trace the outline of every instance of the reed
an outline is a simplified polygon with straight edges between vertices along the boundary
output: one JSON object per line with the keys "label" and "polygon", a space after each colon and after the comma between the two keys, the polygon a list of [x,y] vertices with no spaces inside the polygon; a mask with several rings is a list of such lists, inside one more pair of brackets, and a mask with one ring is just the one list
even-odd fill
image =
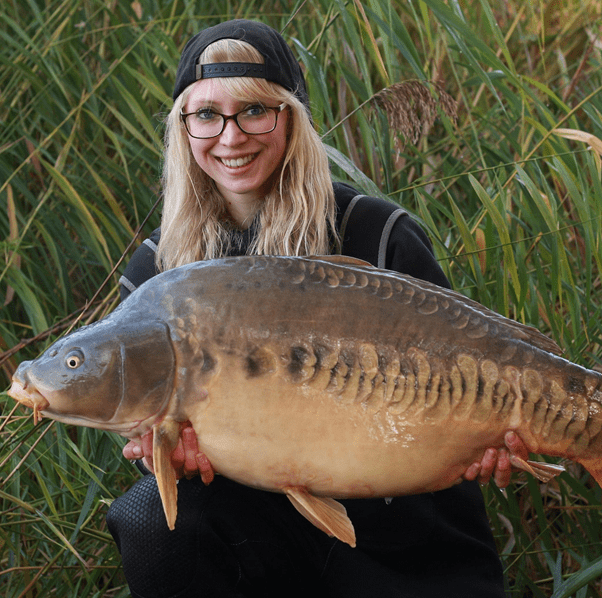
{"label": "reed", "polygon": [[[565,0],[553,3],[467,1],[311,0],[236,3],[213,0],[6,0],[0,7],[0,245],[4,259],[0,264],[0,361],[5,389],[19,361],[36,355],[74,323],[96,320],[114,308],[122,257],[157,225],[163,118],[171,104],[171,88],[181,45],[199,28],[230,17],[259,18],[285,33],[306,69],[316,125],[328,147],[335,176],[404,205],[429,230],[437,256],[456,289],[503,314],[537,327],[554,338],[570,360],[595,368],[602,367],[601,279],[602,159],[602,3],[598,0]],[[5,395],[0,395],[0,594],[9,598],[45,596],[52,590],[59,596],[128,597],[117,551],[104,524],[105,504],[130,486],[137,475],[121,456],[122,439],[102,432],[43,422],[37,426]],[[583,598],[602,595],[601,491],[579,467],[570,465],[568,472],[546,486],[520,475],[504,493],[491,485],[483,489],[513,598]]]}

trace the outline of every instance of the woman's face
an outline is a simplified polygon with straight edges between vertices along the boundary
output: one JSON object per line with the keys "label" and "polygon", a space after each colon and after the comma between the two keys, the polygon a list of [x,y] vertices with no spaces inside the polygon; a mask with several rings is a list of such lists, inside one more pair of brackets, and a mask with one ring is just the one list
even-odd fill
{"label": "woman's face", "polygon": [[[256,135],[249,135],[241,130],[233,119],[228,119],[221,135],[208,139],[199,139],[188,136],[192,153],[198,165],[211,178],[226,201],[230,214],[238,224],[242,224],[256,212],[257,204],[271,187],[273,182],[273,177],[281,164],[285,154],[287,142],[288,111],[284,110],[278,114],[277,125],[273,132]],[[256,102],[241,102],[228,95],[218,79],[204,79],[194,84],[183,110],[188,113],[204,108],[209,108],[225,115],[232,115],[254,104]],[[274,102],[266,105],[275,107],[278,103]]]}

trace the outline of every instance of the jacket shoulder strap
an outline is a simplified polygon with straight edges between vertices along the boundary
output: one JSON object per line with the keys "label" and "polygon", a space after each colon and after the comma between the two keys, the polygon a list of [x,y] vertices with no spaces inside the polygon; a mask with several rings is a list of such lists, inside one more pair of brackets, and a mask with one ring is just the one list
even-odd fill
{"label": "jacket shoulder strap", "polygon": [[[371,262],[379,268],[385,268],[387,249],[392,229],[399,217],[408,215],[406,211],[391,202],[357,193],[351,200],[344,211],[340,226],[339,233],[343,243],[343,253],[349,248],[354,256]],[[363,255],[356,255],[358,251]]]}

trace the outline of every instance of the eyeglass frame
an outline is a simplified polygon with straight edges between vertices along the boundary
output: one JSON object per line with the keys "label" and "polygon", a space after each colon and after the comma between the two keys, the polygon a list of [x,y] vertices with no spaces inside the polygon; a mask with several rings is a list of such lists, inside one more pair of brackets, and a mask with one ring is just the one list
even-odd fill
{"label": "eyeglass frame", "polygon": [[287,106],[286,102],[274,107],[261,106],[266,110],[274,110],[276,118],[272,129],[259,133],[251,133],[244,130],[238,121],[238,116],[250,109],[248,107],[232,115],[227,115],[214,111],[214,115],[218,115],[223,118],[222,127],[219,133],[216,134],[209,137],[199,137],[191,134],[186,121],[187,117],[198,113],[199,110],[185,114],[180,108],[180,117],[184,125],[188,135],[196,139],[212,139],[220,136],[224,130],[228,120],[232,119],[238,127],[244,134],[251,135],[260,135],[269,133],[275,130],[278,122],[278,114],[282,112]]}

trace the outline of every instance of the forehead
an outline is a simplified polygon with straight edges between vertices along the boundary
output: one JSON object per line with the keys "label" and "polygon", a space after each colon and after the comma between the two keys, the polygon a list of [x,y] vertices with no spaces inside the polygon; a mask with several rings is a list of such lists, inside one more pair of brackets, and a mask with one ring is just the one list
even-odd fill
{"label": "forehead", "polygon": [[220,78],[210,78],[197,81],[192,87],[186,101],[186,111],[193,110],[204,104],[208,104],[217,108],[228,106],[230,107],[239,105],[249,101],[255,101],[259,98],[249,96],[243,99],[233,96],[222,83]]}
{"label": "forehead", "polygon": [[187,106],[195,106],[201,103],[209,103],[216,104],[224,100],[231,99],[225,89],[223,88],[218,78],[201,80],[194,83],[186,100]]}

